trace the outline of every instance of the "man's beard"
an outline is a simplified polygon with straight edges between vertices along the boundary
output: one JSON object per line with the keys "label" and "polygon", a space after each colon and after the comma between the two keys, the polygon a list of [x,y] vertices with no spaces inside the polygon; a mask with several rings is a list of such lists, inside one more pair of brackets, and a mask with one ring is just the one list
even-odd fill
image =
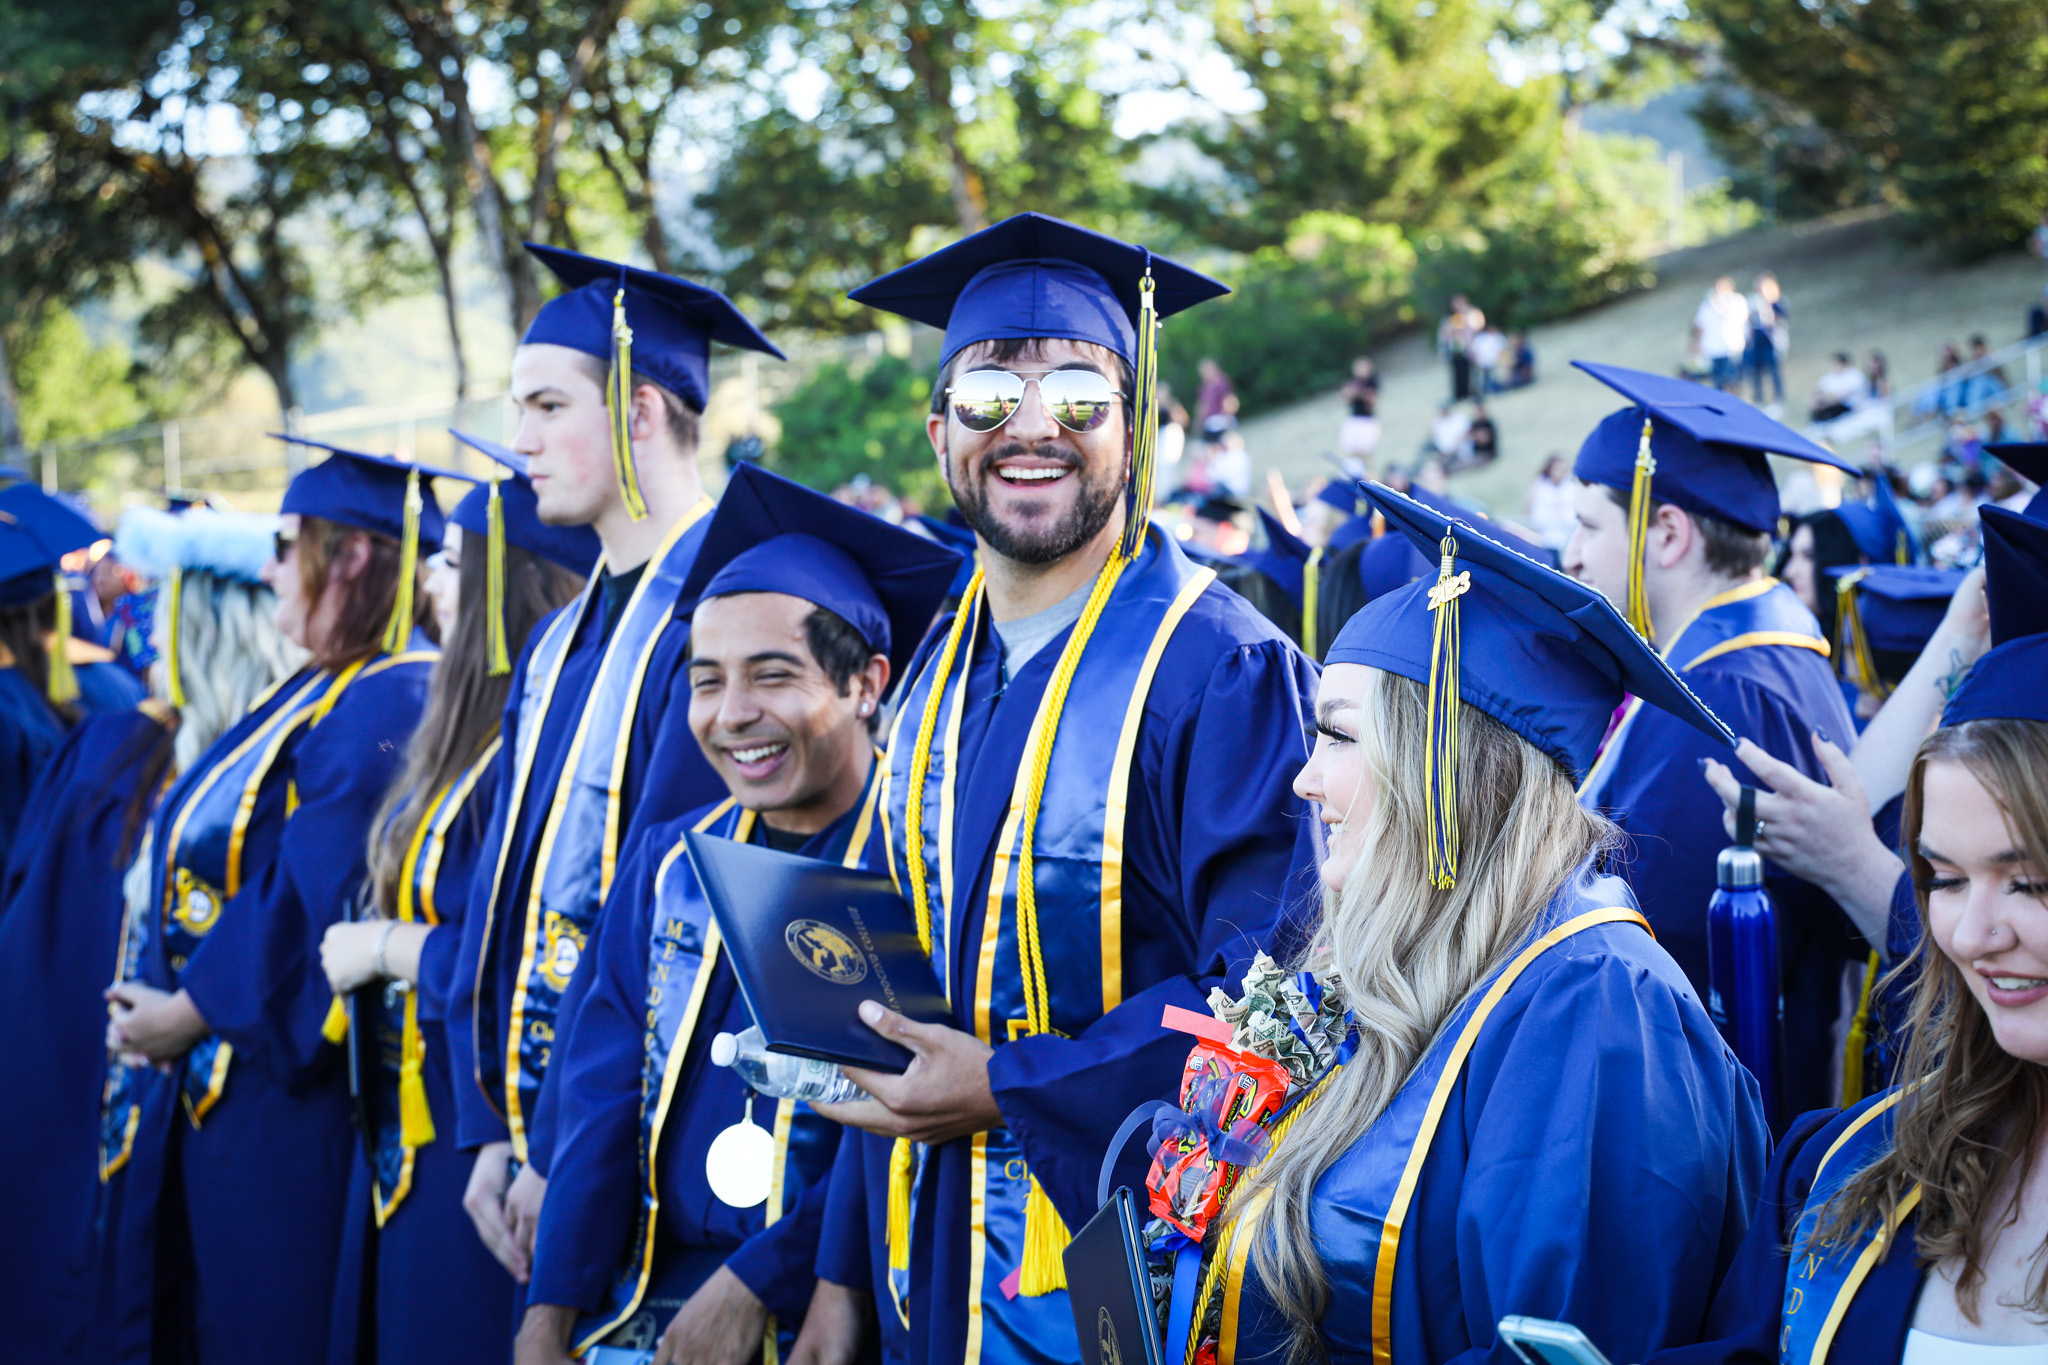
{"label": "man's beard", "polygon": [[[1055,563],[1088,545],[1120,509],[1125,491],[1121,468],[1113,475],[1095,475],[1064,448],[1034,450],[1020,442],[1011,442],[984,456],[964,481],[948,477],[954,501],[969,525],[994,552],[1007,559],[1029,566]],[[1078,484],[1077,498],[1068,510],[1053,521],[1034,520],[1019,528],[1000,522],[989,508],[985,493],[987,482],[1001,479],[996,470],[1003,461],[1028,454],[1067,461]]]}

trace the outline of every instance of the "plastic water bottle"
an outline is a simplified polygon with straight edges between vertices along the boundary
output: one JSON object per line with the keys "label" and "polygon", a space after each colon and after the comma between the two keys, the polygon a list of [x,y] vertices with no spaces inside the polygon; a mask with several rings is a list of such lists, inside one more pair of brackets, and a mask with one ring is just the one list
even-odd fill
{"label": "plastic water bottle", "polygon": [[786,1055],[767,1050],[760,1028],[751,1026],[737,1035],[720,1031],[711,1041],[710,1058],[714,1065],[733,1068],[747,1085],[762,1095],[778,1099],[789,1098],[816,1103],[843,1103],[868,1098],[867,1092],[846,1077],[838,1065],[823,1060]]}
{"label": "plastic water bottle", "polygon": [[1754,788],[1744,787],[1738,806],[1736,844],[1721,851],[1717,864],[1717,888],[1708,907],[1709,1012],[1727,1044],[1758,1081],[1768,1124],[1777,1132],[1782,1108],[1780,1092],[1783,1003],[1774,905],[1763,886],[1763,862],[1753,846],[1756,826]]}

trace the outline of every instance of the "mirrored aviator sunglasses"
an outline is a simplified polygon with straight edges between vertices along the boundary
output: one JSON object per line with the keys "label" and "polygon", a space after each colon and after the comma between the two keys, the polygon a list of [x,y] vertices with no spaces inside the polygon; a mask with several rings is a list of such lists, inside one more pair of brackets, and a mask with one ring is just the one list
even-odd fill
{"label": "mirrored aviator sunglasses", "polygon": [[960,374],[946,392],[955,418],[970,431],[985,433],[999,429],[1021,406],[1028,384],[1036,383],[1047,412],[1064,428],[1080,434],[1098,429],[1107,419],[1121,393],[1108,377],[1092,369],[1066,369],[1032,372],[980,369]]}

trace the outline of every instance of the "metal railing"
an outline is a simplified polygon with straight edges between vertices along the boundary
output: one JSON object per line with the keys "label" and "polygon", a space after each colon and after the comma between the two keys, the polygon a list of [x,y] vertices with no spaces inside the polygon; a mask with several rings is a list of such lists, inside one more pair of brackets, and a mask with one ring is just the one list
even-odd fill
{"label": "metal railing", "polygon": [[2018,419],[2006,421],[2007,439],[2028,439],[2027,405],[2043,393],[2044,357],[2048,357],[2048,334],[2033,336],[1950,369],[1927,381],[1866,402],[1838,419],[1810,426],[1808,434],[1845,453],[1858,439],[1876,440],[1890,463],[1902,463],[1932,442],[1938,450],[1954,422],[1980,422],[1991,413],[2019,408]]}

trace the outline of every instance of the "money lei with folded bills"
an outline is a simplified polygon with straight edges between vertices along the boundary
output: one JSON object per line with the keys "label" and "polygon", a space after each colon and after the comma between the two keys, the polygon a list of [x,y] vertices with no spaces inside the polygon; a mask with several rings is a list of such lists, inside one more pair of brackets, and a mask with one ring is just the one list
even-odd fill
{"label": "money lei with folded bills", "polygon": [[1215,1016],[1233,1027],[1232,1045],[1244,1052],[1281,1061],[1291,1078],[1290,1094],[1320,1077],[1333,1063],[1349,1028],[1348,1010],[1342,986],[1333,975],[1283,971],[1267,953],[1260,952],[1243,978],[1243,998],[1234,1001],[1220,986],[1212,990],[1208,1003]]}

